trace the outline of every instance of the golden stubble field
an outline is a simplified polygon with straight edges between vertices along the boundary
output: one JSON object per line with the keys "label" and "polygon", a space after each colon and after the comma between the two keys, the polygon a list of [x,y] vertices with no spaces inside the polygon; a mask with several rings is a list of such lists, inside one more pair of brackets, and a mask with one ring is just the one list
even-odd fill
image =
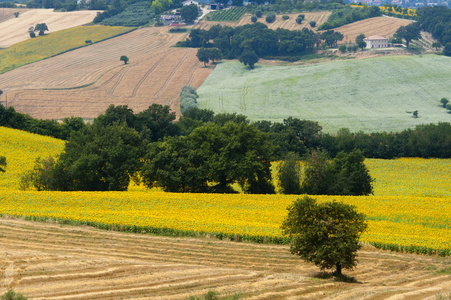
{"label": "golden stubble field", "polygon": [[379,17],[367,19],[349,24],[343,26],[333,30],[341,32],[344,36],[344,39],[339,43],[355,43],[355,40],[358,35],[363,33],[367,37],[374,36],[372,35],[384,36],[388,38],[392,37],[399,27],[409,25],[412,21],[409,20],[383,16],[384,17]]}
{"label": "golden stubble field", "polygon": [[[186,37],[185,33],[169,33],[169,27],[152,27],[138,29],[130,33],[19,68],[0,75],[3,91],[7,95],[2,97],[3,104],[12,105],[17,110],[37,118],[56,119],[73,116],[79,116],[85,118],[94,118],[105,111],[110,104],[127,105],[136,112],[142,111],[153,103],[169,105],[173,111],[179,112],[178,96],[182,87],[188,84],[199,87],[212,70],[212,66],[205,68],[196,57],[197,49],[179,48],[172,47],[178,41]],[[126,65],[118,59],[125,54],[130,60]]]}
{"label": "golden stubble field", "polygon": [[[39,23],[46,23],[49,29],[48,33],[78,26],[92,22],[98,11],[89,10],[69,12],[54,12],[53,9],[36,9],[0,8],[0,48],[5,48],[30,38],[28,31],[29,28]],[[19,17],[15,18],[13,14],[15,12],[19,12]]]}
{"label": "golden stubble field", "polygon": [[345,270],[345,275],[355,277],[356,283],[337,282],[332,279],[321,279],[317,268],[289,253],[288,246],[232,242],[206,238],[176,238],[108,231],[103,231],[83,226],[76,227],[51,223],[40,223],[2,217],[0,221],[0,295],[11,288],[33,299],[186,299],[190,296],[201,296],[211,289],[223,296],[241,293],[243,299],[437,299],[438,294],[446,296],[451,288],[450,258],[445,258],[386,252],[372,249],[368,246],[358,253],[359,265],[354,271]]}

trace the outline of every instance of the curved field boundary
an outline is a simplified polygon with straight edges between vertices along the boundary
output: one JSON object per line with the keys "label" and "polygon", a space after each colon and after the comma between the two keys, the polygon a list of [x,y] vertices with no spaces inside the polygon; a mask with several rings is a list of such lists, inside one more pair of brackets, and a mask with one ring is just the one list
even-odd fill
{"label": "curved field boundary", "polygon": [[[139,29],[124,35],[82,48],[5,73],[0,75],[0,81],[4,82],[3,89],[5,99],[19,111],[28,113],[34,117],[58,119],[74,115],[90,119],[105,111],[110,104],[119,105],[127,105],[136,112],[146,109],[153,103],[171,105],[172,110],[179,114],[178,95],[183,85],[190,83],[197,88],[211,72],[213,67],[203,68],[196,57],[196,49],[180,48],[170,48],[187,34],[170,34],[165,26]],[[122,55],[127,55],[130,60],[126,66],[118,59]]]}
{"label": "curved field boundary", "polygon": [[[49,29],[49,33],[51,33],[70,28],[86,24],[91,22],[99,11],[86,10],[67,12],[56,12],[52,9],[32,9],[10,8],[0,8],[0,48],[4,48],[12,46],[14,44],[30,39],[28,32],[28,28],[39,23],[46,23]],[[13,12],[19,12],[18,19],[13,16]]]}

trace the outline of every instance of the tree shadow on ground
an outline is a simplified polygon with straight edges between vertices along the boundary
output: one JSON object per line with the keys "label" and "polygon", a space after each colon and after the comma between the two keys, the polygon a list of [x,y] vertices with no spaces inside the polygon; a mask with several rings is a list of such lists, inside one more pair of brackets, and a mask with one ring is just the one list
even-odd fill
{"label": "tree shadow on ground", "polygon": [[334,278],[335,281],[349,283],[362,283],[358,281],[358,280],[351,276],[343,275],[345,274],[337,275],[334,273],[336,272],[318,272],[314,274],[313,273],[312,277],[320,279],[327,279]]}

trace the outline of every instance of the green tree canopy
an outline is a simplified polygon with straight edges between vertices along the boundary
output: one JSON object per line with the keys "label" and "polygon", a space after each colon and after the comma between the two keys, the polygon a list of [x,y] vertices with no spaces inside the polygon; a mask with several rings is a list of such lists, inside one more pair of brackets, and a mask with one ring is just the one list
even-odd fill
{"label": "green tree canopy", "polygon": [[199,9],[197,5],[195,4],[189,4],[191,5],[186,5],[181,8],[180,11],[181,17],[188,23],[192,22],[198,17],[199,13]]}
{"label": "green tree canopy", "polygon": [[239,57],[239,61],[245,65],[248,65],[252,70],[254,67],[255,63],[257,63],[259,59],[255,52],[252,50],[245,49],[243,52]]}
{"label": "green tree canopy", "polygon": [[405,40],[407,48],[409,48],[409,45],[412,40],[416,40],[420,38],[421,36],[420,30],[421,32],[421,30],[419,22],[415,22],[405,26],[401,26],[395,33],[394,36],[397,38],[401,38]]}
{"label": "green tree canopy", "polygon": [[301,187],[300,183],[301,169],[299,162],[300,158],[296,153],[289,152],[285,157],[278,167],[278,176],[281,193],[286,194],[301,194]]}
{"label": "green tree canopy", "polygon": [[[237,182],[246,193],[274,193],[274,188],[271,182],[270,162],[273,148],[267,135],[257,130],[254,126],[244,123],[227,122],[223,126],[212,123],[203,124],[193,130],[187,138],[167,138],[163,141],[150,145],[146,154],[142,174],[144,183],[149,187],[157,185],[169,191],[203,191],[207,189],[212,192],[232,192],[231,184]],[[213,184],[208,188],[208,183]]]}
{"label": "green tree canopy", "polygon": [[291,238],[291,242],[290,249],[291,253],[298,255],[304,260],[312,262],[321,268],[321,270],[336,268],[335,275],[342,276],[342,268],[351,269],[357,265],[357,251],[362,247],[359,243],[359,239],[361,235],[367,228],[367,224],[364,215],[357,212],[353,206],[337,202],[327,202],[318,204],[315,199],[306,196],[294,202],[288,209],[288,214],[282,225],[283,234]]}
{"label": "green tree canopy", "polygon": [[46,24],[47,23],[41,23],[37,24],[34,28],[34,31],[39,31],[39,35],[43,35],[45,31],[48,31],[49,30]]}
{"label": "green tree canopy", "polygon": [[355,196],[372,194],[372,179],[367,168],[363,163],[365,158],[361,150],[354,149],[349,153],[341,151],[331,162],[326,152],[322,151],[313,151],[309,158],[305,169],[304,180],[302,183],[302,189],[304,193],[315,195],[353,195]]}
{"label": "green tree canopy", "polygon": [[129,60],[129,58],[127,56],[123,55],[120,57],[120,61],[123,61],[125,65],[126,64],[127,64]]}
{"label": "green tree canopy", "polygon": [[199,48],[196,55],[200,62],[203,62],[205,67],[209,63],[210,59],[210,55],[209,50],[208,48],[202,48],[204,47],[200,48]]}

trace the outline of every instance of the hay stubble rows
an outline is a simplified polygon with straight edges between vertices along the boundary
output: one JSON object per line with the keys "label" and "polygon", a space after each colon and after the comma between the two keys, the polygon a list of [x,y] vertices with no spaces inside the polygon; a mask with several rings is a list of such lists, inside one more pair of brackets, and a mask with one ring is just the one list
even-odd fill
{"label": "hay stubble rows", "polygon": [[88,227],[76,227],[47,223],[37,223],[3,217],[0,221],[0,294],[11,287],[34,299],[185,299],[189,296],[204,294],[209,290],[214,290],[223,295],[231,295],[238,292],[246,299],[431,299],[439,293],[446,293],[451,287],[451,275],[436,272],[450,267],[450,258],[428,257],[366,249],[359,253],[359,266],[353,271],[347,271],[346,275],[355,277],[358,283],[345,283],[316,278],[317,268],[300,260],[289,253],[287,246],[229,242],[205,238],[174,238],[96,230]]}
{"label": "hay stubble rows", "polygon": [[[179,112],[178,95],[182,86],[188,84],[198,87],[210,73],[213,68],[203,68],[195,55],[197,49],[171,48],[177,41],[184,38],[185,34],[170,34],[167,27],[162,28],[142,28],[121,36],[13,70],[0,75],[3,89],[7,93],[8,105],[14,106],[16,110],[38,118],[57,119],[73,116],[80,116],[86,118],[94,118],[105,111],[110,104],[127,105],[136,112],[142,111],[153,103],[169,105],[173,111]],[[118,59],[122,55],[127,55],[130,60],[126,66]]]}

